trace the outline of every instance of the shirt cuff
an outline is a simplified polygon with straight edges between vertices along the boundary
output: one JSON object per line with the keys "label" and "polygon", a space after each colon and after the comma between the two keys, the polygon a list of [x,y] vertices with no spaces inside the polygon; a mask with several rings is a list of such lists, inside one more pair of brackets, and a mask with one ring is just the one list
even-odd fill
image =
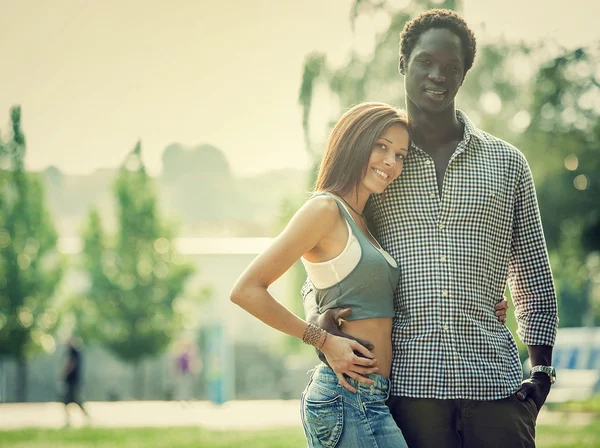
{"label": "shirt cuff", "polygon": [[517,318],[518,324],[517,334],[520,340],[526,345],[537,345],[554,346],[558,324],[558,316],[555,314],[541,314],[537,313],[526,316],[520,316]]}

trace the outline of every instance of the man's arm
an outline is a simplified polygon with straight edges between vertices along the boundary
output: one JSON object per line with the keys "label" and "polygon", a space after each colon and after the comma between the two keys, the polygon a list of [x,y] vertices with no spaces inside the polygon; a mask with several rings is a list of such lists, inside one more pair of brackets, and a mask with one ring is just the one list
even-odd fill
{"label": "man's arm", "polygon": [[[512,294],[518,326],[517,332],[520,338],[528,347],[532,367],[538,365],[551,366],[552,352],[558,321],[556,296],[532,176],[528,165],[525,161],[515,194],[513,232],[509,270],[509,284]],[[542,372],[536,373],[529,379],[524,381],[516,396],[523,401],[530,396],[539,408],[543,405],[550,390],[550,377]]]}
{"label": "man's arm", "polygon": [[[535,372],[530,378],[522,382],[520,390],[516,394],[519,399],[523,402],[528,396],[532,398],[539,410],[545,402],[551,386],[551,381],[548,374],[541,372]],[[531,366],[541,365],[550,366],[552,358],[552,346],[538,345],[529,345],[528,350],[531,363]]]}

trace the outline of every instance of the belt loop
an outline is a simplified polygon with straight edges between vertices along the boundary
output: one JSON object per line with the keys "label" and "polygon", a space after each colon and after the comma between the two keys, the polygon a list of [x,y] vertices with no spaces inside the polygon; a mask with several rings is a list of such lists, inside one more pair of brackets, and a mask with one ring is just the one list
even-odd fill
{"label": "belt loop", "polygon": [[315,367],[307,371],[306,374],[309,375],[308,385],[310,385],[313,379],[313,377],[316,371],[317,366],[315,366]]}

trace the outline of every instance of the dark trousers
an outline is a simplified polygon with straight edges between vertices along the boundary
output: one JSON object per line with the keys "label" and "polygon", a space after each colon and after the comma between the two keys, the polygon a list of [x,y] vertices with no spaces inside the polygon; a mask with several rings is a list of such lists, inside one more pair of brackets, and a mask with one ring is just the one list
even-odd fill
{"label": "dark trousers", "polygon": [[77,403],[81,408],[81,402],[79,396],[79,383],[67,382],[65,384],[65,393],[63,399],[63,403],[66,405],[70,403]]}
{"label": "dark trousers", "polygon": [[538,411],[536,404],[529,398],[522,402],[513,395],[502,400],[486,401],[455,399],[451,400],[425,399],[391,396],[387,403],[396,422],[402,431],[410,448],[520,448],[535,448],[535,428]]}

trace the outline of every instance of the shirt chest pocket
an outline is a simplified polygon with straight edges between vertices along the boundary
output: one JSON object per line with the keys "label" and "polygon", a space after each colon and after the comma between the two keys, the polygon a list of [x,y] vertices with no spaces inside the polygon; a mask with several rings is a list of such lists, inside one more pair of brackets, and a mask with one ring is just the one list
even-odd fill
{"label": "shirt chest pocket", "polygon": [[452,194],[452,203],[451,207],[465,224],[472,225],[490,224],[497,225],[507,222],[512,214],[512,205],[508,189],[504,184],[502,175],[493,169],[481,170],[474,172],[467,172],[464,179],[455,179]]}

